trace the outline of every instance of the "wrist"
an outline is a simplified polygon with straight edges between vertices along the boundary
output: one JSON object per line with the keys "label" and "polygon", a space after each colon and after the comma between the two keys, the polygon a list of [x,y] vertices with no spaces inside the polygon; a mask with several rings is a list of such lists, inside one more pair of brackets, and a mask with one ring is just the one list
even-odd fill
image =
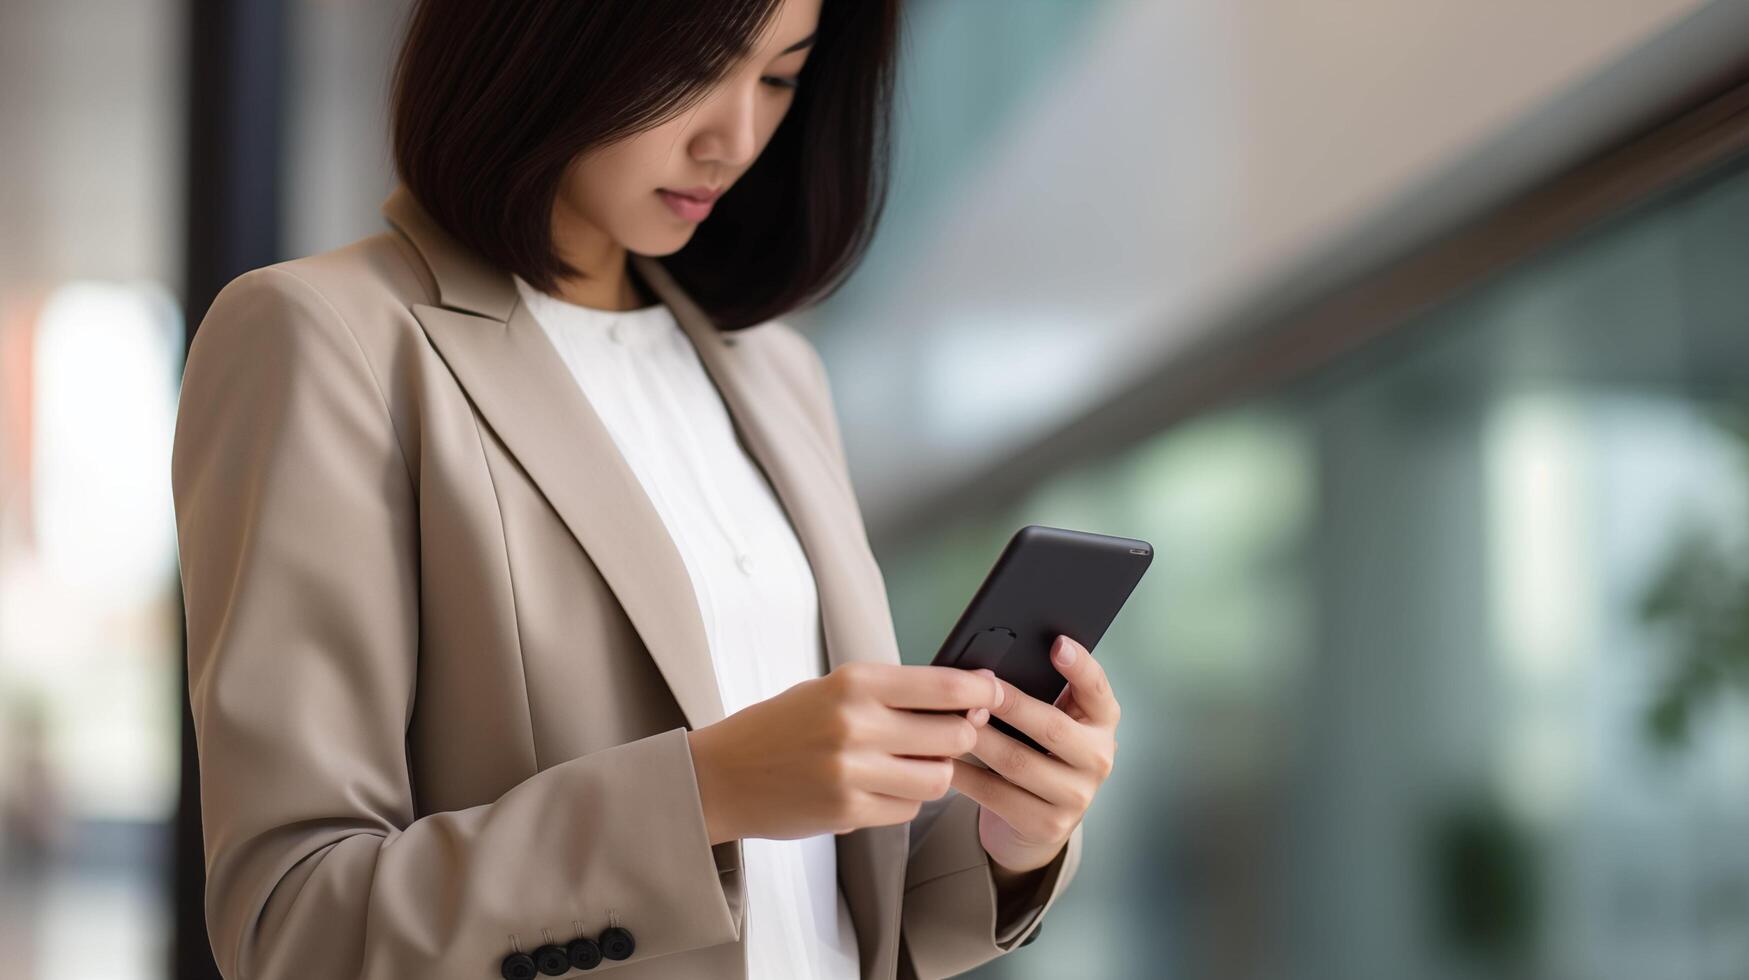
{"label": "wrist", "polygon": [[1012,924],[1021,913],[1033,904],[1042,882],[1047,865],[1027,871],[1015,871],[1007,868],[990,856],[988,858],[996,895],[998,927],[1005,928]]}
{"label": "wrist", "polygon": [[1049,862],[1029,870],[1017,870],[1008,868],[986,852],[993,880],[999,891],[1006,892],[1014,892],[1036,884],[1042,877]]}
{"label": "wrist", "polygon": [[733,821],[730,801],[726,796],[728,788],[721,785],[709,748],[709,738],[700,730],[688,730],[687,737],[700,803],[704,818],[709,842],[712,846],[741,836]]}

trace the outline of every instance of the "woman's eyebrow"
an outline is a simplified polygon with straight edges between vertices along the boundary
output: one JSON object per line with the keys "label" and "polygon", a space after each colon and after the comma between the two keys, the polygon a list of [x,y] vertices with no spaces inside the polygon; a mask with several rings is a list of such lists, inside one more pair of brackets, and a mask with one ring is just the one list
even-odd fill
{"label": "woman's eyebrow", "polygon": [[789,53],[810,45],[814,42],[818,30],[779,52],[780,55]]}

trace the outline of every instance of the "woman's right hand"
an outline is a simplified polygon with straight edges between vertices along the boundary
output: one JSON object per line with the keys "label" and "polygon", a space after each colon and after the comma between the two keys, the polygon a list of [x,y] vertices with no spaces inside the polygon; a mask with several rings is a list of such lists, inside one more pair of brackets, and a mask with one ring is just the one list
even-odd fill
{"label": "woman's right hand", "polygon": [[989,670],[848,661],[822,677],[798,683],[777,696],[753,704],[688,735],[711,845],[743,837],[792,839],[910,821],[919,811],[924,800],[942,798],[950,789],[954,758],[969,753],[1002,692]]}

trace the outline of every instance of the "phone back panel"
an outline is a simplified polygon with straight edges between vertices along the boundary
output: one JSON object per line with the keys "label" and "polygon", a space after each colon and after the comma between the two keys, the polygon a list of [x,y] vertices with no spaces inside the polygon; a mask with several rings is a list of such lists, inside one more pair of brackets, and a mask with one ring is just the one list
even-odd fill
{"label": "phone back panel", "polygon": [[[1032,697],[1053,704],[1067,682],[1048,658],[1056,635],[1065,634],[1092,652],[1150,565],[1154,551],[1148,541],[1040,525],[1028,525],[1015,532],[931,663],[968,669],[986,667]],[[989,724],[1037,749],[1042,747],[998,718],[992,718]]]}

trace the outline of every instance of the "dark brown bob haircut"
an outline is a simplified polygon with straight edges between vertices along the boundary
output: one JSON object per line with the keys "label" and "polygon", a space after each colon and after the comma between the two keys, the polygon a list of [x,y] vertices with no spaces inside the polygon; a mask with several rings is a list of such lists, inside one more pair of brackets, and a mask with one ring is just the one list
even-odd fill
{"label": "dark brown bob haircut", "polygon": [[[397,175],[435,220],[464,245],[546,293],[582,272],[555,253],[550,218],[564,171],[577,155],[660,124],[691,108],[748,54],[779,8],[780,0],[417,0],[391,82],[392,145]],[[885,203],[891,152],[891,112],[899,0],[822,0],[817,36],[787,115],[756,162],[729,189],[682,249],[660,261],[721,330],[746,329],[833,294],[864,253]]]}

